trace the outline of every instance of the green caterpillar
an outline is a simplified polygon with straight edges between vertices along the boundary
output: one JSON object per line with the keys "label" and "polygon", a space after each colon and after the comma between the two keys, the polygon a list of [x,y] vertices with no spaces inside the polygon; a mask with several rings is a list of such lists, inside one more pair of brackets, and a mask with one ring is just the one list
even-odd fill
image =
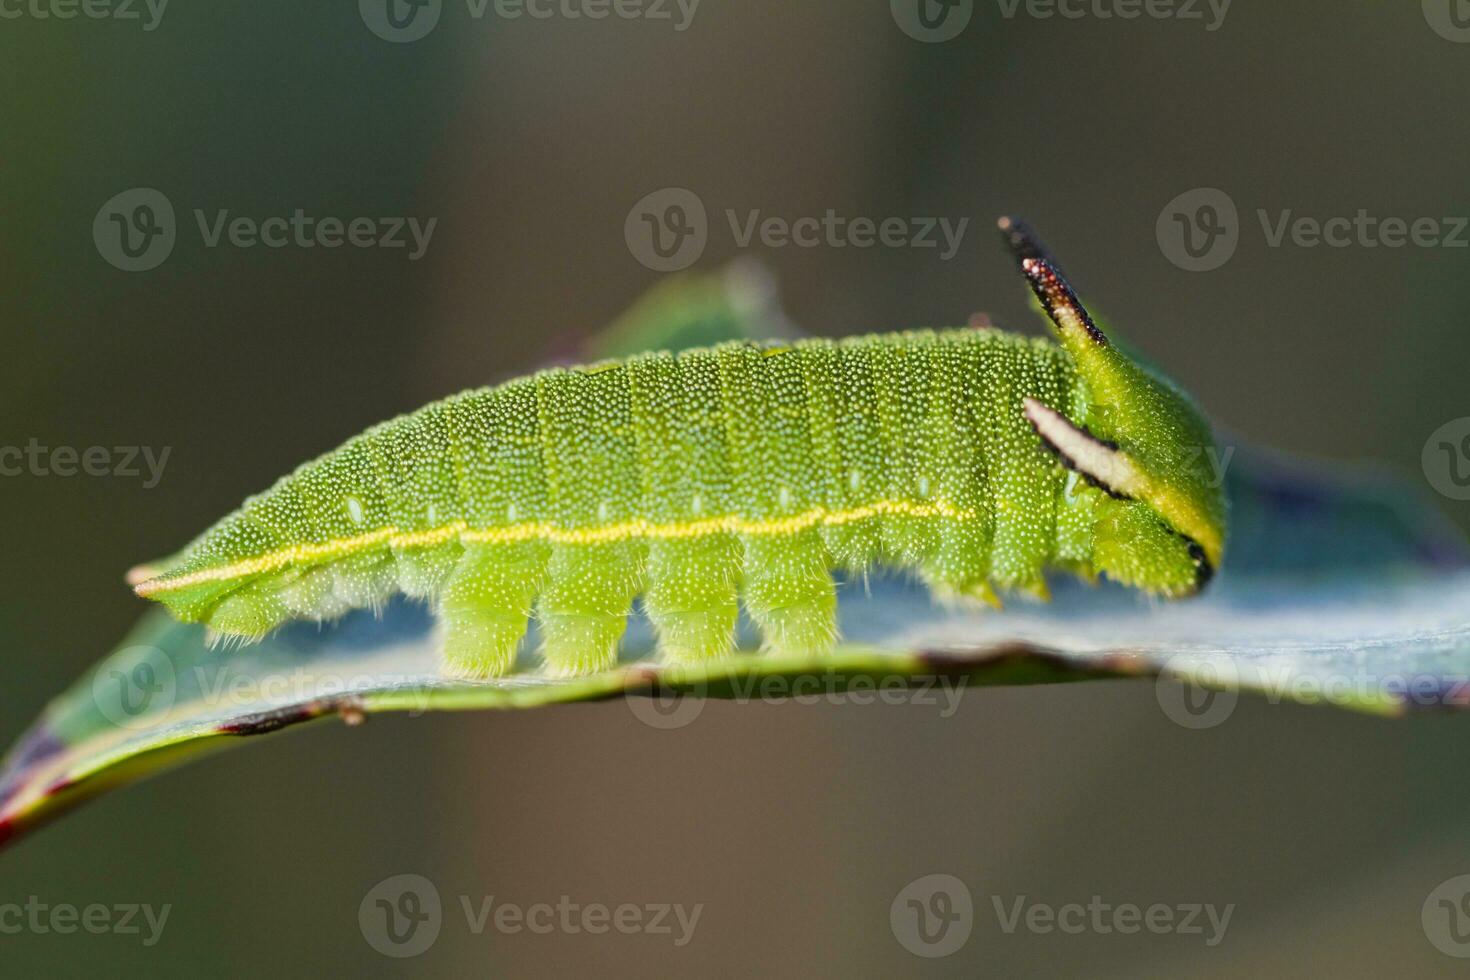
{"label": "green caterpillar", "polygon": [[820,655],[837,641],[834,570],[856,574],[878,564],[916,571],[937,597],[998,603],[996,588],[1045,596],[1047,567],[1110,579],[1170,598],[1201,589],[1221,562],[1226,525],[1223,493],[1205,458],[1214,450],[1208,423],[1174,384],[1124,355],[1090,316],[1027,228],[1003,219],[1002,229],[1060,343],[973,327],[778,344],[735,343],[556,370],[451,397],[370,429],[251,498],[161,567],[134,576],[135,591],[225,636],[258,638],[288,619],[331,619],[354,607],[378,606],[396,591],[431,601],[442,628],[444,670],[455,675],[493,678],[511,670],[532,616],[538,623],[546,669],[556,675],[583,674],[612,666],[632,605],[640,596],[666,662],[698,662],[730,654],[742,605],[771,651]]}

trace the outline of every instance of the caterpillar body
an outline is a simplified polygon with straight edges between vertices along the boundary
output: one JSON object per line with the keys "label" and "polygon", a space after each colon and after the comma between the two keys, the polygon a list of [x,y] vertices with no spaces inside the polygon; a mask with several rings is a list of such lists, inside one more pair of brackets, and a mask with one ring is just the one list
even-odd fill
{"label": "caterpillar body", "polygon": [[457,676],[494,677],[512,670],[532,616],[537,620],[546,670],[563,676],[612,666],[630,610],[640,598],[666,662],[699,662],[730,654],[741,607],[775,652],[818,654],[837,641],[835,575],[885,565],[915,571],[940,598],[998,603],[997,589],[1044,595],[1049,567],[1113,579],[1164,597],[1188,596],[1204,586],[1223,555],[1226,506],[1205,460],[1212,437],[1203,416],[1171,382],[1126,357],[1086,312],[1055,265],[1021,224],[1003,220],[1004,232],[1055,331],[1058,343],[985,329],[924,330],[846,339],[718,346],[554,370],[445,399],[371,429],[249,499],[169,562],[138,577],[135,591],[225,636],[260,637],[288,619],[328,619],[401,593],[431,601],[442,628],[444,670]]}

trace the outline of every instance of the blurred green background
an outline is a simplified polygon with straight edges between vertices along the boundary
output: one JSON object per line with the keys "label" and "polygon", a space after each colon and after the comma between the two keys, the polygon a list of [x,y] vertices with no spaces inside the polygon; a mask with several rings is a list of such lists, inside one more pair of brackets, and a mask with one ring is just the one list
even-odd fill
{"label": "blurred green background", "polygon": [[[1040,331],[990,223],[1006,211],[1029,217],[1094,304],[1238,434],[1298,453],[1381,461],[1417,481],[1426,436],[1466,407],[1470,252],[1449,248],[1269,247],[1255,212],[1412,218],[1470,215],[1470,132],[1454,114],[1470,75],[1470,45],[1441,37],[1417,3],[1237,3],[1216,31],[1203,19],[1042,19],[979,0],[963,33],[944,44],[915,41],[881,0],[830,5],[702,0],[684,31],[672,20],[473,17],[464,0],[446,0],[437,26],[419,41],[392,44],[370,31],[355,4],[170,4],[159,21],[36,17],[33,0],[0,0],[0,444],[171,447],[163,480],[20,475],[0,480],[5,530],[0,607],[9,665],[0,688],[0,740],[9,745],[47,701],[110,648],[142,610],[120,581],[129,564],[170,551],[249,492],[375,421],[565,353],[661,278],[629,250],[623,220],[646,193],[681,186],[701,197],[713,223],[699,269],[745,254],[770,266],[795,321],[826,335],[961,322],[978,310],[1013,328]],[[710,704],[688,729],[656,732],[618,701],[523,713],[381,719],[269,738],[97,802],[0,857],[0,902],[171,904],[158,945],[119,935],[0,935],[0,975],[715,975],[830,976],[1447,975],[1463,966],[1434,949],[1420,925],[1421,904],[1439,881],[1470,871],[1470,718],[1440,716],[1398,723],[1244,699],[1227,725],[1189,732],[1166,719],[1148,682],[968,692],[952,718],[925,706]],[[693,942],[648,935],[474,935],[457,916],[458,895],[509,902],[704,903]],[[914,248],[738,247],[723,222],[723,211],[970,219],[957,256]],[[192,214],[310,215],[438,218],[429,250],[204,247]],[[1031,902],[1235,903],[1226,939],[1210,949],[1199,936],[1004,933],[990,903]],[[384,959],[363,940],[357,906],[375,882],[408,871],[430,877],[453,910],[434,948],[410,961]],[[893,937],[888,906],[906,882],[939,871],[963,879],[977,900],[974,935],[949,959],[914,958]],[[91,230],[103,202],[132,187],[156,187],[179,212],[177,246],[157,269],[127,274],[102,259]],[[1166,203],[1198,186],[1225,189],[1242,215],[1238,252],[1215,272],[1183,272],[1160,249],[1154,227]],[[1464,527],[1470,505],[1442,502]]]}

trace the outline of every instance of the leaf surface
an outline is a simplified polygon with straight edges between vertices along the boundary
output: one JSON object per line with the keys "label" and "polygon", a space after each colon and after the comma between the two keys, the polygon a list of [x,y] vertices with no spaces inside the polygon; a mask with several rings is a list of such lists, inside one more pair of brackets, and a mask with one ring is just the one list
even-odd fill
{"label": "leaf surface", "polygon": [[[353,722],[371,713],[526,708],[557,703],[668,693],[740,699],[917,684],[1030,684],[1124,676],[1161,676],[1229,692],[1254,691],[1278,699],[1396,714],[1418,707],[1461,707],[1470,702],[1470,562],[1463,540],[1426,499],[1383,477],[1327,468],[1240,448],[1226,467],[1233,533],[1224,570],[1201,598],[1164,604],[1105,583],[1093,586],[1058,576],[1051,604],[1012,603],[1004,612],[935,606],[923,587],[895,577],[845,583],[840,594],[841,646],[832,656],[811,660],[762,656],[745,625],[737,656],[703,668],[660,668],[651,661],[652,636],[646,621],[634,615],[618,667],[595,676],[561,681],[540,677],[528,656],[517,675],[496,681],[464,682],[439,677],[431,617],[423,606],[398,600],[380,614],[358,611],[329,626],[295,623],[242,650],[208,649],[203,629],[151,610],[114,652],[48,706],[0,766],[0,845],[95,794],[205,751],[307,721],[338,716]],[[638,346],[683,346],[681,340],[765,334],[772,320],[766,286],[746,273],[664,287],[642,305],[638,323],[618,327]]]}

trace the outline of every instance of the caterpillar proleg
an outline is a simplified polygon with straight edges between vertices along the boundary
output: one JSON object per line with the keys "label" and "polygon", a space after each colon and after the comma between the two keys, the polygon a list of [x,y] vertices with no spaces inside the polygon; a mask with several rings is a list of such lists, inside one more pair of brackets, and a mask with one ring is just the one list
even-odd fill
{"label": "caterpillar proleg", "polygon": [[547,671],[580,675],[611,666],[634,601],[641,601],[666,662],[699,662],[730,655],[742,607],[773,652],[820,655],[837,641],[835,577],[886,565],[918,574],[938,598],[998,603],[999,591],[1045,595],[1048,568],[1107,577],[1155,595],[1180,598],[1202,589],[1222,560],[1226,521],[1209,424],[1187,396],[1153,369],[1132,361],[1087,312],[1053,260],[1023,224],[1002,219],[1001,230],[1053,328],[1054,342],[981,327],[924,330],[833,340],[739,342],[552,370],[448,398],[372,428],[290,474],[206,531],[177,556],[135,577],[135,591],[225,636],[257,638],[289,619],[328,619],[400,593],[430,601],[441,623],[446,673],[489,678],[511,671],[531,619],[537,620]]}

